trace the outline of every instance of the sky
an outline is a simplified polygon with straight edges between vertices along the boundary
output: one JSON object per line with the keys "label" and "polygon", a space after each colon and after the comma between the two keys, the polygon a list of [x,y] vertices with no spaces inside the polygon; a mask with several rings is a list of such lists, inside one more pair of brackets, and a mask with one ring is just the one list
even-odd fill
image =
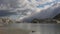
{"label": "sky", "polygon": [[[29,19],[32,18],[30,19],[35,18],[41,18],[39,17],[46,18],[47,17],[48,19],[51,15],[52,16],[57,12],[53,10],[59,10],[58,8],[59,6],[60,0],[0,0],[0,17],[8,17],[12,19],[19,20]],[[58,11],[57,14],[59,13]],[[53,7],[52,8],[52,6],[53,6]],[[58,9],[56,9],[56,8],[57,8]]]}

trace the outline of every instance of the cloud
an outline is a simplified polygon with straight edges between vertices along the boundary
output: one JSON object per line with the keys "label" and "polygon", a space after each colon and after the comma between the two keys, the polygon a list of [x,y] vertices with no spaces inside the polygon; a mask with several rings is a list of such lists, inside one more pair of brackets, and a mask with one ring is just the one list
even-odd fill
{"label": "cloud", "polygon": [[17,13],[15,12],[9,12],[9,10],[0,10],[0,17],[3,17],[13,15],[17,15]]}
{"label": "cloud", "polygon": [[33,12],[34,14],[34,11],[29,9],[24,9],[26,10],[16,10],[17,15],[14,15],[9,18],[12,18],[13,20],[14,16],[16,20],[25,19],[23,18],[29,17]]}
{"label": "cloud", "polygon": [[[49,18],[53,18],[55,16],[60,13],[60,3],[56,3],[58,4],[55,4],[47,9],[41,10],[40,12],[36,13],[29,17],[22,20],[22,21],[27,22],[31,22],[34,18],[41,19]],[[56,8],[56,6],[57,6],[57,7]]]}
{"label": "cloud", "polygon": [[[34,10],[35,12],[35,8],[31,7],[30,5],[25,2],[27,0],[0,0],[0,17],[3,16],[1,17],[8,16],[12,19],[14,19],[12,18],[16,19],[19,18],[20,19],[22,17],[29,16]],[[14,18],[14,17],[15,17],[16,18]]]}
{"label": "cloud", "polygon": [[[41,17],[42,18],[43,16],[42,15],[44,15],[45,17],[49,16],[52,13],[54,12],[51,6],[56,2],[54,0],[40,0],[40,1],[38,0],[39,2],[36,1],[34,0],[29,0],[28,2],[27,0],[0,0],[0,13],[2,13],[2,14],[0,14],[0,16],[9,16],[11,19],[17,19],[17,20],[20,20],[20,19],[27,19],[28,22],[28,19],[30,19],[30,18],[32,19],[36,17],[39,18]],[[36,6],[41,5],[39,7]],[[30,3],[29,1],[31,1]],[[43,8],[41,8],[43,6]],[[51,9],[49,7],[51,7]],[[2,9],[3,11],[1,11]],[[49,14],[48,12],[50,12]],[[57,7],[55,6],[55,7]],[[48,8],[49,8],[49,9]],[[8,11],[9,10],[9,11]],[[52,12],[51,11],[52,11]],[[41,16],[40,15],[41,15]],[[38,16],[38,17],[37,16]],[[15,18],[14,18],[15,17]]]}
{"label": "cloud", "polygon": [[[0,8],[1,10],[8,10],[12,8],[13,9],[19,8],[22,7],[23,5],[22,3],[23,3],[22,0],[0,0]],[[21,1],[21,2],[18,1]],[[22,3],[21,3],[22,2]],[[5,8],[5,9],[4,9]]]}

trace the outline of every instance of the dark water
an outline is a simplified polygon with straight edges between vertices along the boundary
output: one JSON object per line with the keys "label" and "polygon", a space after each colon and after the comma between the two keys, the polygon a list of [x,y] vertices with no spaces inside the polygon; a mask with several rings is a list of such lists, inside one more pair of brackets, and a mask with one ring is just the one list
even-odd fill
{"label": "dark water", "polygon": [[16,23],[14,24],[12,24],[8,27],[13,28],[18,28],[27,30],[38,31],[42,34],[60,34],[60,24],[37,24],[25,23],[17,23],[19,24]]}

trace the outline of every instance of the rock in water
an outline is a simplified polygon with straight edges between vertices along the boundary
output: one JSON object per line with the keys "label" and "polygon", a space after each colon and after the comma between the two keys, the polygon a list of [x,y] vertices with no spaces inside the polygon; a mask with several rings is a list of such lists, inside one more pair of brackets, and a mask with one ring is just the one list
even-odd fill
{"label": "rock in water", "polygon": [[38,31],[34,32],[29,33],[31,34],[40,34],[40,32]]}

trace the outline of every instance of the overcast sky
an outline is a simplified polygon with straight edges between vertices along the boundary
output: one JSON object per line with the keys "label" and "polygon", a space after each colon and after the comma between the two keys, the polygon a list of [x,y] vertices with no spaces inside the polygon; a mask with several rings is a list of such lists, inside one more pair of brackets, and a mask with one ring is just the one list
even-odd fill
{"label": "overcast sky", "polygon": [[[0,0],[0,17],[9,16],[10,18],[17,19],[17,20],[25,19],[25,18],[29,19],[30,17],[36,18],[37,17],[38,18],[38,17],[40,18],[41,16],[42,18],[47,17],[47,18],[55,14],[54,13],[56,13],[56,11],[54,12],[54,10],[56,10],[57,9],[58,10],[57,4],[58,6],[60,5],[58,4],[60,2],[60,0]],[[55,7],[52,7],[54,5]],[[58,11],[57,13],[59,13]],[[50,8],[48,9],[48,8]],[[54,4],[55,4],[55,5]],[[56,5],[56,6],[55,5]],[[56,7],[57,7],[57,8]],[[54,9],[53,9],[54,8]],[[47,12],[46,11],[47,11]],[[35,17],[34,17],[35,16]]]}

